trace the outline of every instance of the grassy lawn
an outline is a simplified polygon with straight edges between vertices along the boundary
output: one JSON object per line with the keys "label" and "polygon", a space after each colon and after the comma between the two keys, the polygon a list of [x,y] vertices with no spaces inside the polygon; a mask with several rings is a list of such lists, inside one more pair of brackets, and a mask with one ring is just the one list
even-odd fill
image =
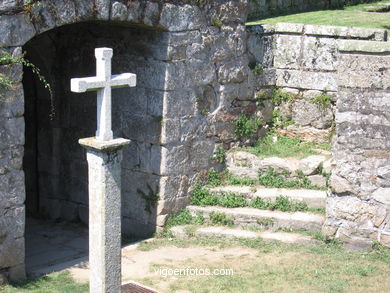
{"label": "grassy lawn", "polygon": [[[203,293],[210,292],[257,292],[281,293],[346,292],[362,293],[371,292],[379,293],[390,292],[390,250],[379,246],[370,251],[350,251],[343,248],[338,243],[298,244],[286,244],[278,242],[271,242],[258,239],[225,239],[201,237],[187,239],[167,238],[161,238],[141,243],[137,249],[132,250],[130,256],[142,255],[144,259],[150,254],[165,256],[152,259],[144,274],[132,279],[154,288],[159,292]],[[76,283],[67,273],[55,273],[47,276],[17,284],[10,285],[0,288],[0,292],[15,293],[45,293],[88,292],[88,285]],[[228,269],[233,270],[233,274],[228,276],[204,275],[174,275],[158,273],[159,271],[169,269],[187,269]]]}
{"label": "grassy lawn", "polygon": [[390,251],[384,248],[367,252],[348,251],[336,244],[300,245],[285,244],[277,242],[268,242],[260,240],[221,239],[211,238],[194,238],[189,240],[169,239],[163,239],[141,245],[140,250],[152,250],[165,246],[190,247],[197,246],[205,249],[219,251],[228,247],[238,247],[244,253],[236,257],[229,255],[220,258],[200,257],[189,259],[183,262],[168,264],[155,263],[153,268],[165,268],[169,269],[182,268],[226,268],[234,270],[234,276],[158,276],[145,278],[139,281],[158,289],[161,283],[164,287],[169,289],[163,292],[270,292],[288,293],[321,292],[374,292],[378,293],[390,292],[390,280],[387,276],[390,272]]}
{"label": "grassy lawn", "polygon": [[5,293],[83,293],[88,292],[88,284],[82,283],[84,284],[76,283],[68,273],[64,272],[60,273],[55,273],[40,277],[36,279],[29,280],[2,287],[0,285],[0,292]]}
{"label": "grassy lawn", "polygon": [[382,13],[365,12],[363,7],[370,6],[378,6],[382,2],[389,2],[388,0],[378,1],[378,2],[346,7],[344,9],[336,10],[326,10],[302,13],[288,15],[270,18],[249,22],[248,25],[261,24],[275,24],[279,22],[299,23],[323,25],[346,26],[351,26],[371,28],[382,28],[387,29],[390,33],[390,12]]}

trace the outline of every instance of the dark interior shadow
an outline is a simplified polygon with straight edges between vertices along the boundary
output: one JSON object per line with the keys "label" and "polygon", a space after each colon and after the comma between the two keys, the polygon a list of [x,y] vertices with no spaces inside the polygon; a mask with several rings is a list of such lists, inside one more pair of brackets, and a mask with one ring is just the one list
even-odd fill
{"label": "dark interior shadow", "polygon": [[[165,32],[134,26],[119,26],[115,24],[95,22],[68,25],[46,32],[34,38],[23,47],[27,59],[39,67],[51,86],[53,93],[52,98],[38,77],[26,67],[24,71],[24,78],[26,137],[24,165],[26,189],[27,231],[29,226],[38,226],[48,220],[62,225],[68,223],[88,226],[88,168],[85,151],[78,143],[78,139],[94,136],[96,129],[96,92],[78,94],[70,92],[70,79],[77,77],[96,76],[94,49],[98,47],[113,47],[112,74],[131,72],[137,74],[137,86],[133,88],[114,89],[112,103],[113,131],[115,137],[123,137],[131,140],[131,145],[123,150],[122,175],[122,225],[123,239],[127,242],[140,237],[149,237],[155,232],[156,222],[156,205],[159,193],[161,150],[160,141],[166,63],[165,56],[169,37]],[[32,234],[26,236],[26,258],[32,257],[29,242],[35,241]],[[50,116],[53,107],[55,116]]]}

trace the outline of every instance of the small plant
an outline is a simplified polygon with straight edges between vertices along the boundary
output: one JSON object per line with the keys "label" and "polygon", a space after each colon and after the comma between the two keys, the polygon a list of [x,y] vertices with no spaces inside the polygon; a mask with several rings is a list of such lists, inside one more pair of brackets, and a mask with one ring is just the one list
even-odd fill
{"label": "small plant", "polygon": [[242,207],[244,207],[248,205],[247,202],[243,196],[238,194],[232,193],[221,193],[218,199],[218,205],[229,208]]}
{"label": "small plant", "polygon": [[269,157],[273,156],[282,157],[288,157],[303,158],[314,154],[318,154],[317,149],[329,149],[331,145],[327,144],[318,144],[311,142],[307,142],[303,141],[299,138],[290,138],[285,136],[281,136],[274,132],[270,131],[265,137],[258,141],[254,147],[248,148],[245,150],[260,157]]}
{"label": "small plant", "polygon": [[215,195],[210,193],[207,189],[203,188],[200,183],[197,183],[194,188],[193,193],[190,199],[190,203],[193,205],[204,206],[217,205],[218,203],[218,199]]}
{"label": "small plant", "polygon": [[267,91],[266,90],[263,90],[259,91],[256,95],[256,106],[259,107],[263,107],[265,106],[264,102],[269,99],[269,95]]}
{"label": "small plant", "polygon": [[257,117],[255,117],[251,118],[243,114],[241,114],[239,118],[235,121],[233,123],[236,127],[235,131],[235,135],[239,137],[249,137],[254,135],[260,127],[264,125],[264,123],[261,118]]}
{"label": "small plant", "polygon": [[203,116],[207,116],[209,112],[208,111],[207,109],[202,109],[198,112]]}
{"label": "small plant", "polygon": [[259,218],[261,219],[257,219],[256,221],[258,225],[266,227],[272,226],[274,224],[274,220],[271,218]]}
{"label": "small plant", "polygon": [[332,99],[331,96],[324,94],[322,94],[310,99],[311,102],[316,104],[319,105],[322,110],[324,110],[329,107],[332,103]]}
{"label": "small plant", "polygon": [[259,74],[263,73],[263,67],[259,64],[253,64],[255,65],[251,66],[250,67],[254,75],[261,75]]}
{"label": "small plant", "polygon": [[285,212],[306,211],[308,211],[308,207],[306,203],[302,202],[295,202],[291,201],[288,197],[280,195],[273,202],[269,201],[266,201],[260,198],[256,198],[251,202],[251,206],[255,208],[261,209],[278,210]]}
{"label": "small plant", "polygon": [[215,225],[219,225],[230,226],[234,225],[234,219],[230,217],[229,218],[226,214],[218,212],[211,212],[209,216],[210,216],[210,220],[211,224]]}
{"label": "small plant", "polygon": [[226,157],[226,153],[225,149],[221,146],[219,146],[214,154],[213,159],[219,163],[221,164],[225,163]]}
{"label": "small plant", "polygon": [[211,25],[214,26],[221,28],[223,24],[223,23],[221,18],[217,16],[217,17],[214,18]]}
{"label": "small plant", "polygon": [[289,173],[285,171],[281,172],[277,172],[270,166],[267,171],[259,171],[259,178],[258,183],[263,186],[281,188],[297,188],[314,189],[318,189],[320,190],[325,189],[312,185],[310,181],[306,176],[302,178],[294,179],[289,179]]}
{"label": "small plant", "polygon": [[285,128],[290,125],[293,125],[294,123],[294,122],[283,115],[279,109],[274,109],[272,112],[271,126],[277,128]]}
{"label": "small plant", "polygon": [[147,211],[150,215],[152,212],[152,208],[155,208],[160,197],[157,188],[157,191],[154,191],[150,185],[151,184],[147,183],[147,187],[149,192],[147,193],[140,189],[137,189],[137,191],[145,201],[145,211]]}
{"label": "small plant", "polygon": [[259,209],[265,209],[267,208],[267,204],[262,198],[258,197],[256,197],[256,198],[252,200],[251,205],[251,207]]}
{"label": "small plant", "polygon": [[23,13],[27,14],[31,14],[32,10],[36,7],[40,6],[42,3],[41,4],[40,0],[27,0],[23,6]]}
{"label": "small plant", "polygon": [[193,224],[202,225],[204,222],[204,218],[202,214],[198,213],[194,216],[192,216],[189,210],[185,209],[183,209],[177,213],[169,216],[164,227],[168,229],[174,226],[185,225]]}
{"label": "small plant", "polygon": [[[39,80],[49,92],[51,103],[51,109],[49,115],[51,119],[55,116],[54,102],[54,97],[52,89],[50,83],[46,79],[41,73],[40,69],[22,56],[23,57],[14,57],[8,52],[0,51],[0,65],[20,64],[27,67],[31,69],[33,73],[37,76]],[[13,82],[6,76],[0,74],[0,89],[5,91],[12,90]],[[0,102],[3,97],[2,93],[0,93]],[[36,1],[32,1],[33,3],[38,2]]]}
{"label": "small plant", "polygon": [[212,186],[216,186],[221,185],[221,181],[219,177],[219,173],[213,168],[210,168],[208,172],[208,185]]}
{"label": "small plant", "polygon": [[230,176],[228,179],[228,184],[233,185],[255,185],[257,182],[257,180],[249,178],[245,178],[237,177]]}
{"label": "small plant", "polygon": [[275,106],[279,106],[284,102],[290,101],[294,100],[294,96],[291,94],[287,92],[282,90],[279,88],[275,87],[272,91],[269,97],[270,100]]}

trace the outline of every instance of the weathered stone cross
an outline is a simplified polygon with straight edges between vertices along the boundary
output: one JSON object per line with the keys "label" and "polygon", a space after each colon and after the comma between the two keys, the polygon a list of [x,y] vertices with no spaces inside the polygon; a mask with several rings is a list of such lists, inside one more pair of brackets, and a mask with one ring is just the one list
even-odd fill
{"label": "weathered stone cross", "polygon": [[118,88],[127,86],[132,87],[136,87],[136,75],[131,73],[125,73],[111,76],[111,59],[113,55],[113,50],[110,48],[95,48],[96,66],[96,77],[76,78],[71,78],[71,91],[74,92],[80,93],[88,91],[97,91],[97,126],[96,137],[98,140],[107,141],[113,139],[113,135],[111,127],[111,88]]}
{"label": "weathered stone cross", "polygon": [[97,112],[97,128],[96,137],[80,139],[79,143],[87,149],[87,153],[89,185],[89,252],[90,274],[90,293],[121,293],[121,171],[122,149],[131,142],[122,138],[113,139],[113,134],[111,128],[111,87],[115,88],[127,86],[136,86],[136,75],[129,73],[111,76],[111,60],[113,53],[111,48],[96,48],[95,53],[97,61],[97,76],[93,77],[71,79],[71,91],[76,92],[84,92],[94,90],[98,91]]}

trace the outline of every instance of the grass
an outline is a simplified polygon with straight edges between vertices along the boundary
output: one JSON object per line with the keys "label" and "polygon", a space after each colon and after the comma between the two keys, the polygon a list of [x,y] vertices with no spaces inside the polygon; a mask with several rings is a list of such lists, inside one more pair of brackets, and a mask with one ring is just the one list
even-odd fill
{"label": "grass", "polygon": [[312,142],[307,142],[303,141],[299,138],[291,138],[283,136],[278,135],[273,132],[269,132],[264,138],[260,139],[254,147],[244,148],[246,149],[240,149],[256,155],[261,158],[270,157],[279,157],[283,158],[292,157],[296,158],[301,159],[308,156],[318,154],[318,150],[330,150],[331,147],[330,144],[320,144]]}
{"label": "grass", "polygon": [[[220,206],[228,208],[245,207],[251,207],[259,209],[278,210],[285,212],[307,211],[315,213],[324,213],[324,209],[310,209],[306,203],[291,201],[288,197],[281,195],[276,198],[275,201],[264,200],[260,198],[256,198],[248,202],[242,195],[233,193],[227,193],[221,192],[217,194],[211,192],[207,189],[198,184],[194,189],[192,197],[190,198],[190,202],[192,205],[203,206]],[[173,216],[172,220],[176,225],[190,224],[194,224],[192,217],[188,211],[184,215],[185,221],[180,220],[183,218],[180,213],[176,216]],[[197,224],[202,224],[203,219],[200,219],[200,215],[198,215],[199,220],[195,220]],[[166,224],[171,228],[171,217]],[[180,219],[179,222],[176,218]]]}
{"label": "grass", "polygon": [[0,286],[0,292],[5,293],[66,293],[81,293],[88,292],[89,288],[88,284],[82,283],[76,283],[72,278],[69,273],[63,272],[59,273],[54,273],[37,278],[15,283],[10,284],[3,287]]}
{"label": "grass", "polygon": [[[359,293],[374,292],[390,292],[390,281],[388,277],[390,270],[390,249],[377,249],[370,251],[350,251],[345,249],[337,243],[301,244],[286,244],[279,242],[272,242],[259,239],[228,239],[199,237],[187,239],[160,239],[156,241],[144,243],[138,248],[142,250],[153,250],[163,246],[189,247],[201,247],[205,249],[217,251],[225,256],[217,258],[195,258],[172,264],[164,264],[164,267],[173,268],[227,268],[235,270],[233,276],[178,276],[166,277],[156,276],[139,281],[143,282],[158,289],[161,283],[166,292],[177,292],[182,290],[188,292],[278,292],[282,293],[343,292],[355,292]],[[220,250],[225,248],[235,248],[243,252],[234,256],[226,255]]]}
{"label": "grass", "polygon": [[344,9],[332,10],[325,10],[302,13],[294,14],[263,19],[247,23],[247,25],[266,24],[275,24],[280,22],[297,23],[320,25],[349,26],[371,28],[378,28],[387,29],[390,33],[390,12],[382,13],[365,12],[362,7],[379,5],[383,2],[388,2],[388,0],[378,1],[378,2],[345,7]]}

